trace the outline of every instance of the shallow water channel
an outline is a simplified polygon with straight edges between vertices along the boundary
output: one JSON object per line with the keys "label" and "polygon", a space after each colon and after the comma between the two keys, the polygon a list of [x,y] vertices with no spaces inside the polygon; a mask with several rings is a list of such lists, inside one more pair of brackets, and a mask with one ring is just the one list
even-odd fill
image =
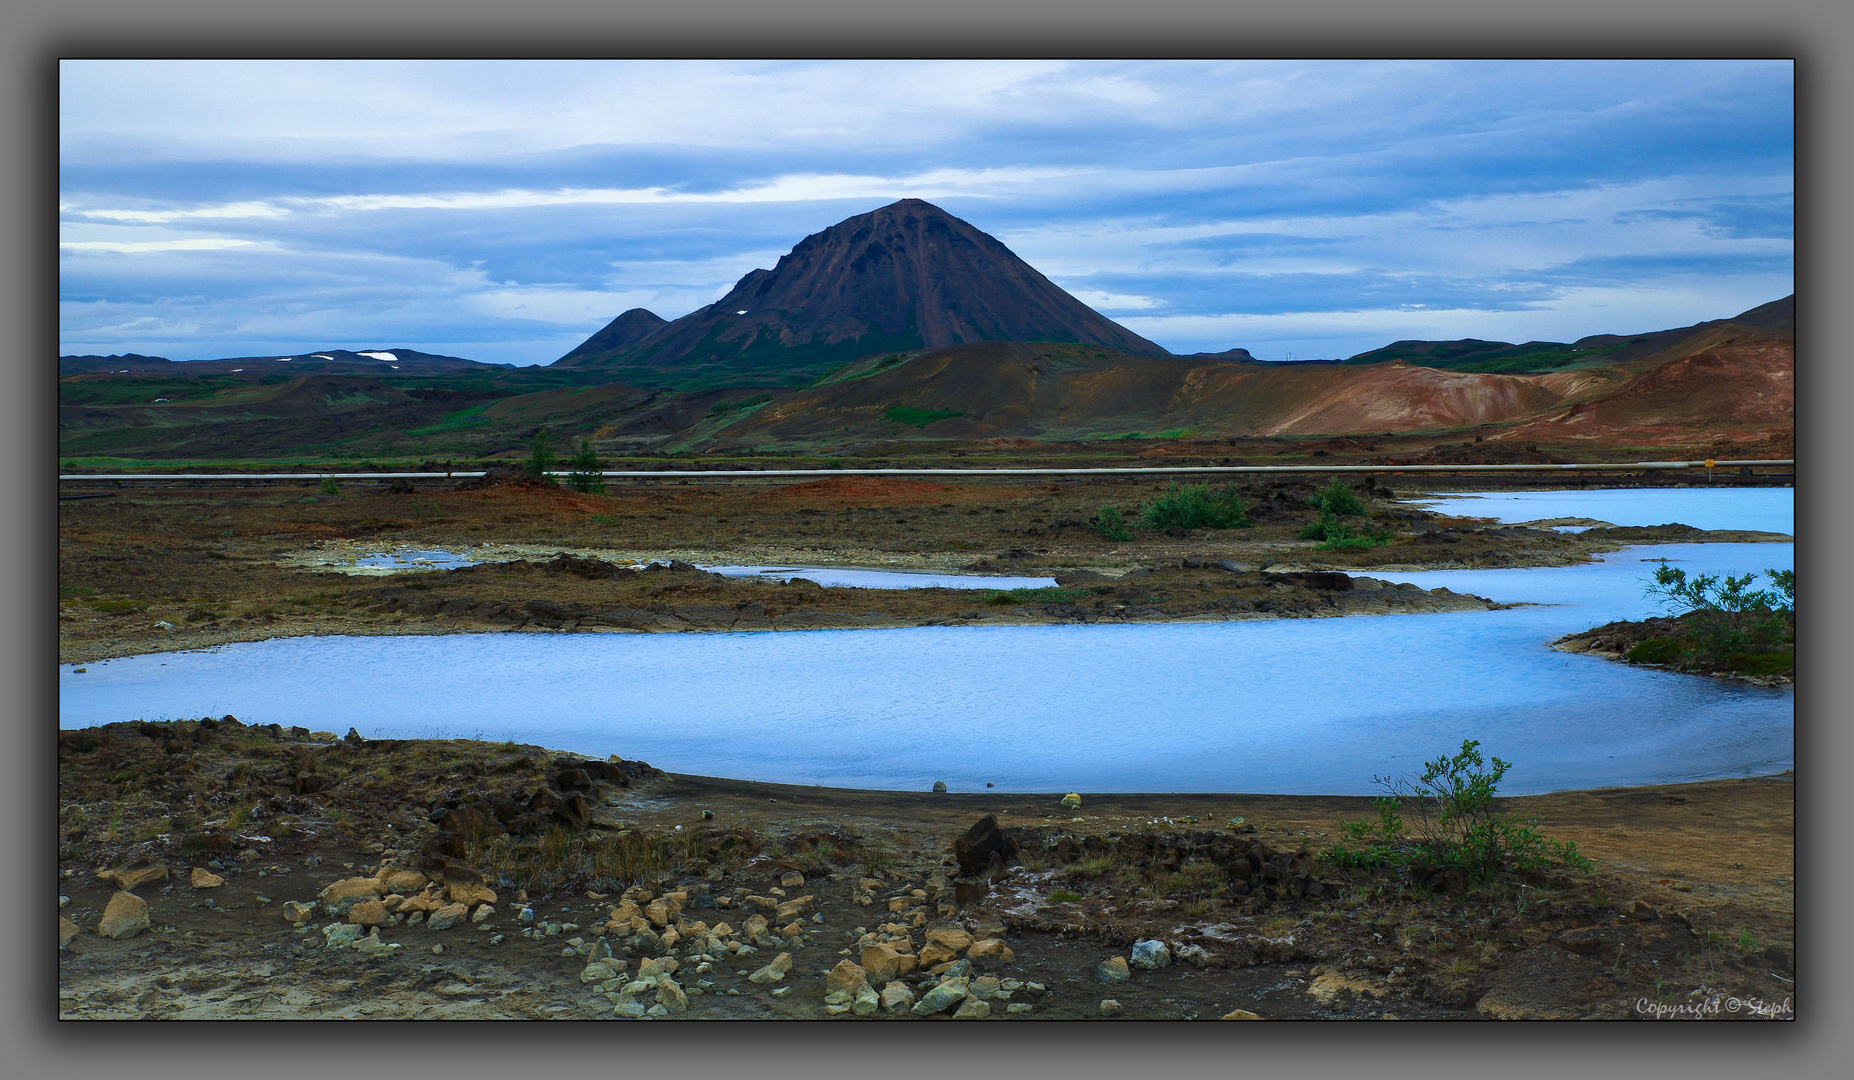
{"label": "shallow water channel", "polygon": [[1469,737],[1514,765],[1501,790],[1520,793],[1769,773],[1793,766],[1793,692],[1649,670],[1547,649],[1550,639],[1605,622],[1656,613],[1642,586],[1660,557],[1698,574],[1792,567],[1793,544],[1720,544],[1635,547],[1582,567],[1378,574],[1533,605],[1504,611],[1166,625],[971,627],[715,634],[500,634],[286,639],[91,663],[85,675],[60,667],[60,726],[74,727],[117,720],[222,715],[373,736],[510,738],[580,753],[638,758],[672,771],[791,783],[921,790],[942,779],[955,791],[1240,791],[1276,793],[1371,793],[1374,775],[1408,773]]}

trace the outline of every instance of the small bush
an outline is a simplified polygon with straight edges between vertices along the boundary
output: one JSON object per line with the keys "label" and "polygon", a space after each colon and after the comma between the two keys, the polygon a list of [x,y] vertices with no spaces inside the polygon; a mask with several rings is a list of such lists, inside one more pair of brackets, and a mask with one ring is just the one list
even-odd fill
{"label": "small bush", "polygon": [[1115,542],[1126,542],[1133,539],[1133,535],[1129,529],[1125,520],[1118,508],[1109,505],[1103,507],[1088,519],[1088,524],[1093,531],[1107,540]]}
{"label": "small bush", "polygon": [[340,492],[339,484],[333,475],[327,475],[322,478],[318,490],[319,494],[327,496],[339,496]]}
{"label": "small bush", "polygon": [[1378,818],[1345,823],[1342,840],[1321,855],[1343,865],[1368,868],[1405,868],[1424,864],[1460,870],[1471,882],[1486,883],[1504,870],[1525,871],[1561,864],[1587,873],[1593,868],[1571,842],[1559,842],[1538,834],[1535,820],[1518,820],[1491,810],[1497,785],[1511,764],[1494,756],[1490,763],[1480,755],[1478,740],[1464,740],[1459,753],[1426,763],[1423,774],[1414,779],[1373,778],[1387,793],[1373,799]]}
{"label": "small bush", "polygon": [[566,479],[567,487],[584,494],[603,494],[607,488],[601,474],[603,465],[592,445],[589,438],[582,438],[569,462],[571,469]]}
{"label": "small bush", "polygon": [[1318,490],[1311,502],[1321,510],[1323,516],[1359,516],[1365,513],[1365,506],[1348,483],[1336,477]]}
{"label": "small bush", "polygon": [[1141,521],[1148,527],[1158,529],[1180,528],[1189,529],[1199,528],[1220,529],[1250,527],[1246,504],[1240,497],[1234,485],[1227,485],[1221,492],[1214,492],[1206,484],[1182,485],[1174,484],[1141,508]]}
{"label": "small bush", "polygon": [[550,443],[550,435],[546,428],[541,428],[531,440],[529,457],[525,463],[526,470],[532,475],[544,480],[548,480],[548,474],[555,464],[555,455]]}
{"label": "small bush", "polygon": [[[1770,652],[1794,641],[1794,570],[1766,571],[1774,587],[1769,590],[1751,590],[1756,575],[1749,573],[1739,576],[1702,574],[1689,578],[1684,570],[1661,563],[1646,587],[1647,596],[1657,597],[1664,608],[1676,609],[1698,632],[1691,637],[1701,656],[1715,664],[1726,664],[1736,654]],[[1670,652],[1664,645],[1658,653]]]}

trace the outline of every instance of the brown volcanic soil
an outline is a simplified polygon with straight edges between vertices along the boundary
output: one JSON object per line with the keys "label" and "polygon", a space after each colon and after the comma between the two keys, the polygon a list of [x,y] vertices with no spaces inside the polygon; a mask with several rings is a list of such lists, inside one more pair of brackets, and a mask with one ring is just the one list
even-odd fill
{"label": "brown volcanic soil", "polygon": [[[1367,550],[1321,551],[1297,534],[1316,514],[1308,502],[1316,480],[1242,482],[1255,528],[1174,534],[1143,529],[1127,544],[1104,540],[1085,523],[1104,504],[1118,505],[1129,519],[1166,485],[1153,482],[943,483],[867,477],[836,477],[789,484],[628,487],[597,496],[522,485],[422,488],[400,495],[356,486],[334,498],[300,488],[104,489],[109,496],[60,503],[60,658],[65,662],[307,633],[423,633],[481,629],[721,630],[996,622],[1136,621],[1310,616],[1437,609],[1482,601],[1294,575],[1296,571],[1570,564],[1631,543],[1696,540],[1693,529],[1593,530],[1577,535],[1449,519],[1391,502],[1374,486],[1369,524],[1394,534],[1389,546]],[[555,560],[562,551],[607,560],[657,559],[733,565],[855,566],[1063,577],[1058,593],[998,597],[972,590],[859,590],[716,577],[690,569],[629,575],[609,566]],[[483,544],[519,561],[446,572],[353,577],[305,568],[304,561],[398,548],[467,549]],[[1083,570],[1104,571],[1109,579],[1074,577]],[[1151,575],[1119,579],[1128,569],[1150,569]]]}
{"label": "brown volcanic soil", "polygon": [[1759,340],[1721,345],[1656,366],[1608,397],[1576,404],[1560,414],[1501,433],[1495,437],[1504,440],[1571,440],[1653,442],[1680,438],[1683,431],[1705,430],[1715,437],[1750,442],[1788,438],[1793,446],[1795,417],[1793,340]]}
{"label": "brown volcanic soil", "polygon": [[[341,739],[297,729],[251,727],[222,721],[120,724],[59,734],[60,911],[74,937],[59,953],[60,1017],[606,1018],[645,957],[677,956],[688,1018],[824,1018],[826,972],[877,936],[928,962],[928,934],[1000,939],[1011,955],[974,960],[1026,1014],[992,998],[990,1020],[1095,1017],[1112,997],[1126,1018],[1210,1018],[1241,1008],[1266,1018],[1635,1017],[1651,1006],[1749,1018],[1746,1001],[1793,1009],[1793,792],[1790,776],[1506,799],[1503,806],[1585,851],[1597,870],[1509,876],[1481,890],[1337,867],[1317,854],[1369,806],[1363,798],[1226,795],[1088,795],[1071,811],[1053,796],[840,791],[663,775],[641,763],[584,762],[518,744]],[[480,920],[437,931],[379,909],[349,917],[318,907],[299,930],[285,902],[312,904],[326,886],[357,877],[396,897],[490,903]],[[154,873],[132,890],[148,904],[149,929],[117,941],[96,932],[116,885],[99,874],[140,868]],[[1020,851],[1001,866],[960,866],[951,842],[983,814],[994,814]],[[1180,961],[1109,986],[1094,977],[1095,965],[1149,939],[1166,941]],[[326,945],[323,929],[383,917],[374,954]],[[604,985],[582,981],[587,952],[601,938],[612,946],[625,975]],[[772,923],[756,954],[729,955],[757,913]],[[781,952],[792,956],[791,972],[770,986],[744,977]],[[615,920],[661,897],[669,906],[620,926]]]}
{"label": "brown volcanic soil", "polygon": [[1550,375],[1501,375],[1446,371],[1398,362],[1359,366],[1297,366],[1128,356],[1080,346],[990,342],[910,354],[904,362],[861,378],[831,383],[797,393],[729,426],[716,437],[728,443],[755,446],[908,432],[886,416],[892,406],[958,413],[922,428],[940,437],[970,439],[997,435],[1072,438],[1187,428],[1205,435],[1300,436],[1446,430],[1509,423],[1611,392],[1627,376],[1608,370]]}

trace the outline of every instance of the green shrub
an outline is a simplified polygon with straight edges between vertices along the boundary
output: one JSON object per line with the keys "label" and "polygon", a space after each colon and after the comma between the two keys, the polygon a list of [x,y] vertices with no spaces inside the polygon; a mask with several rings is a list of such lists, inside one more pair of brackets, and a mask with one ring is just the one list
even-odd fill
{"label": "green shrub", "polygon": [[1320,550],[1361,549],[1382,546],[1389,543],[1391,536],[1389,532],[1368,527],[1356,529],[1330,512],[1322,511],[1320,518],[1302,529],[1299,534],[1300,538],[1322,541]]}
{"label": "green shrub", "polygon": [[1695,628],[1694,643],[1705,658],[1716,664],[1726,663],[1736,654],[1770,651],[1794,639],[1794,570],[1765,572],[1774,585],[1771,590],[1751,590],[1756,575],[1749,573],[1740,576],[1701,574],[1689,578],[1684,570],[1661,563],[1646,587],[1647,595],[1659,598],[1662,607],[1676,610]]}
{"label": "green shrub", "polygon": [[1571,842],[1559,842],[1538,834],[1535,820],[1521,820],[1492,811],[1494,792],[1511,764],[1498,758],[1482,759],[1478,740],[1464,740],[1459,753],[1426,763],[1423,773],[1414,779],[1373,778],[1386,793],[1373,799],[1378,818],[1345,823],[1341,842],[1325,850],[1321,856],[1344,865],[1367,868],[1407,868],[1418,864],[1458,869],[1473,883],[1492,881],[1502,870],[1527,871],[1561,864],[1587,873],[1592,867]]}
{"label": "green shrub", "polygon": [[1248,527],[1252,524],[1247,517],[1247,505],[1240,497],[1234,485],[1229,485],[1219,492],[1214,492],[1206,484],[1180,485],[1175,483],[1141,508],[1141,522],[1148,527],[1159,529],[1180,528],[1190,529],[1199,528],[1220,529]]}
{"label": "green shrub", "polygon": [[606,489],[606,485],[601,475],[603,464],[596,453],[589,438],[582,438],[568,463],[571,469],[566,479],[567,484],[573,491],[589,494],[603,494]]}
{"label": "green shrub", "polygon": [[1109,505],[1103,507],[1088,519],[1088,524],[1094,532],[1106,539],[1115,542],[1126,542],[1133,539],[1133,535],[1129,529],[1125,520],[1118,508]]}
{"label": "green shrub", "polygon": [[339,484],[333,475],[325,475],[321,481],[318,490],[318,494],[329,496],[339,496],[340,492]]}
{"label": "green shrub", "polygon": [[1321,510],[1323,516],[1358,516],[1365,513],[1365,506],[1354,492],[1350,485],[1341,479],[1334,477],[1318,491],[1312,499],[1313,504]]}
{"label": "green shrub", "polygon": [[548,474],[555,462],[555,455],[550,444],[550,435],[546,428],[541,428],[530,442],[530,453],[525,465],[526,470],[532,475],[544,480],[548,480]]}

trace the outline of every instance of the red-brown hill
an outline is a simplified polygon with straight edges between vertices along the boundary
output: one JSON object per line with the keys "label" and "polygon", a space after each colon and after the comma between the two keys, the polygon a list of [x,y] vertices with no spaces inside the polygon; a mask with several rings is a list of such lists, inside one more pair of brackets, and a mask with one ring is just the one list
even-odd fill
{"label": "red-brown hill", "polygon": [[994,437],[1085,438],[1184,430],[1203,435],[1367,434],[1450,429],[1513,422],[1601,396],[1627,379],[1621,371],[1599,371],[1520,376],[1454,372],[1399,363],[1308,366],[1142,357],[1078,346],[1022,343],[983,343],[925,351],[888,366],[866,362],[850,366],[833,379],[766,406],[712,436],[726,445],[749,445],[915,436],[962,440]]}

